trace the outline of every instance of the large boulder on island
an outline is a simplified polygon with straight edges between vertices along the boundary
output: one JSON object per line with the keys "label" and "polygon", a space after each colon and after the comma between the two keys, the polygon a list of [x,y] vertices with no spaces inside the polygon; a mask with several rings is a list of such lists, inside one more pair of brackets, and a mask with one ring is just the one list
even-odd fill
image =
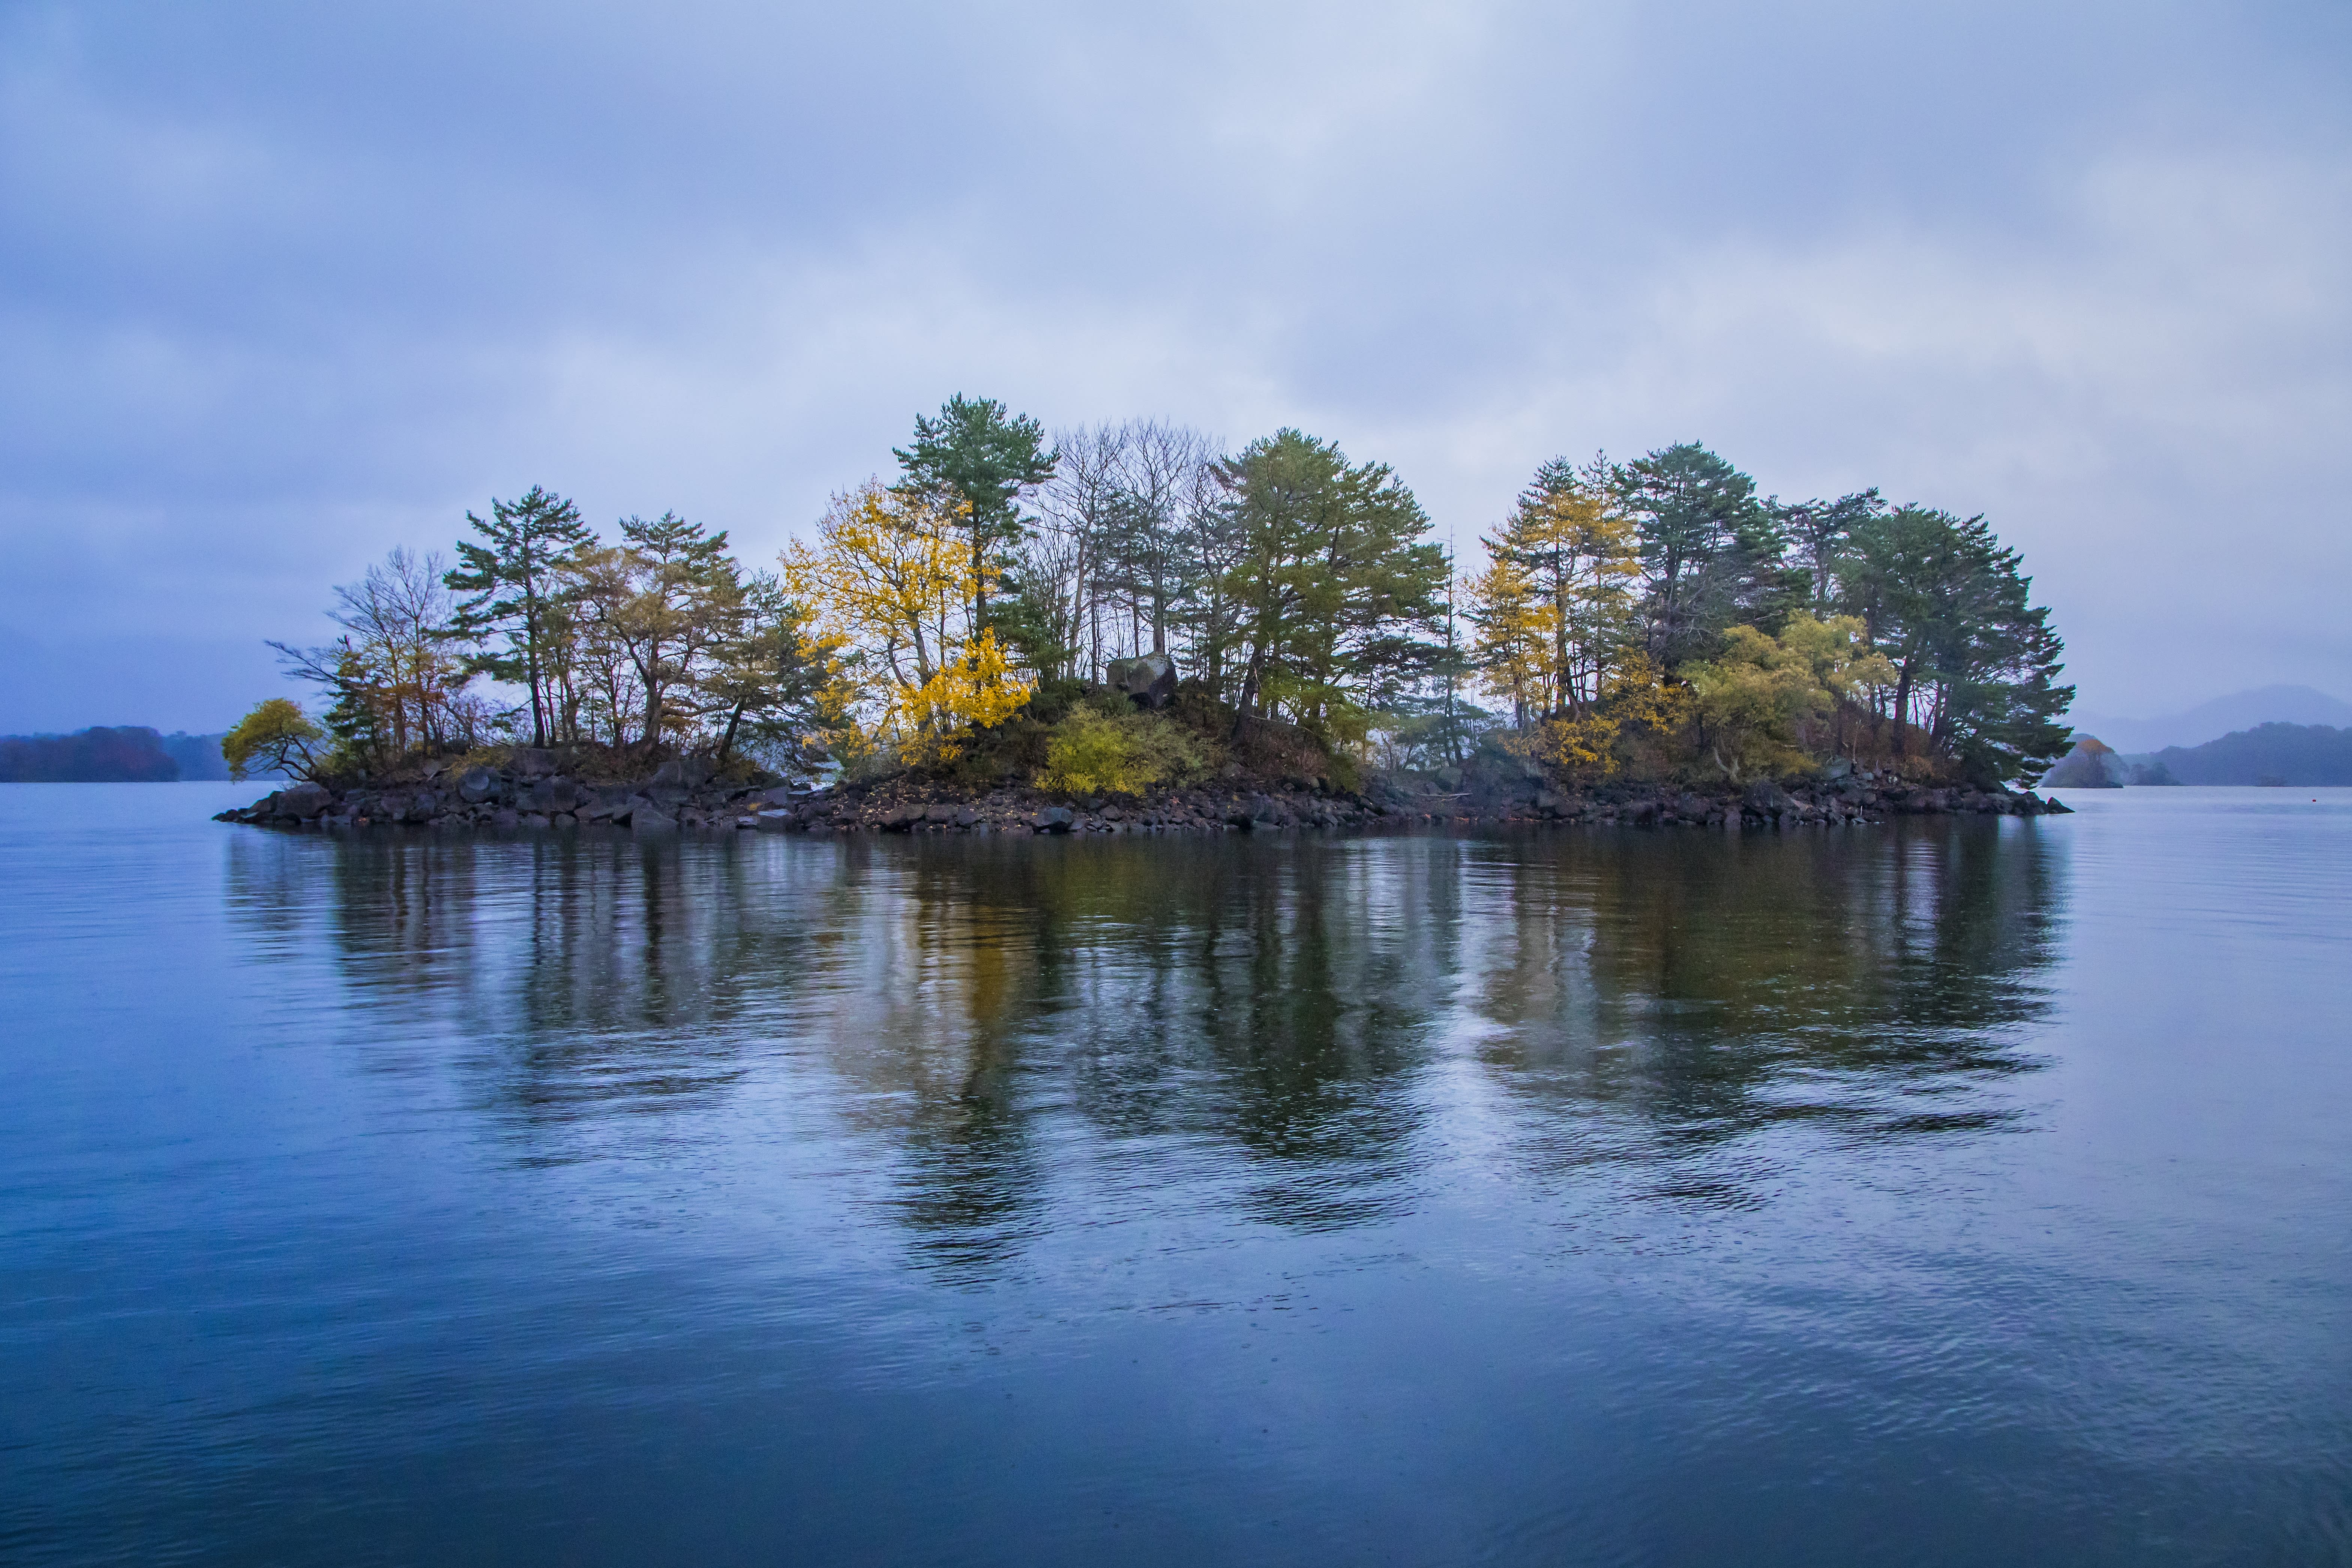
{"label": "large boulder on island", "polygon": [[300,783],[277,793],[268,799],[274,815],[307,821],[320,816],[331,805],[334,798],[329,790],[314,783]]}
{"label": "large boulder on island", "polygon": [[457,782],[457,795],[467,805],[479,805],[490,800],[499,794],[500,782],[498,775],[487,767],[478,766],[465,770]]}
{"label": "large boulder on island", "polygon": [[1131,699],[1139,707],[1154,710],[1165,709],[1174,697],[1178,679],[1174,663],[1165,653],[1152,653],[1109,662],[1105,670],[1106,683]]}

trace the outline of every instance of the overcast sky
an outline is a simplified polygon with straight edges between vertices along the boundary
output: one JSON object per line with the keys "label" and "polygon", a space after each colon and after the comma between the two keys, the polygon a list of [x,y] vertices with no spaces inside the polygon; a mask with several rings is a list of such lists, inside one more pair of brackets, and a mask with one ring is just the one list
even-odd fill
{"label": "overcast sky", "polygon": [[2156,713],[2275,679],[2352,691],[2352,5],[2122,4],[1054,6],[21,4],[0,7],[1,730],[126,722],[217,730],[278,686],[261,638],[320,639],[327,591],[395,544],[446,547],[467,510],[539,482],[576,497],[593,521],[674,509],[729,531],[761,564],[951,392],[996,396],[1054,425],[1149,414],[1195,425],[1234,445],[1291,424],[1396,467],[1448,536],[1471,548],[1543,458],[1703,440],[1789,499],[1864,487],[1991,520],[2053,607],[2085,709]]}

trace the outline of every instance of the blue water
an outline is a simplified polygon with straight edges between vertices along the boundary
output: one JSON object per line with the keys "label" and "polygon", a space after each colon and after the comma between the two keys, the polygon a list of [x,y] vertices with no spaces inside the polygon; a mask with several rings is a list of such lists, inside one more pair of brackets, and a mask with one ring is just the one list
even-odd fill
{"label": "blue water", "polygon": [[1769,834],[1560,830],[1517,836],[1064,841],[280,835],[205,820],[250,785],[0,789],[0,1558],[14,1563],[2352,1563],[2352,791],[2142,790],[2074,795],[2074,817]]}

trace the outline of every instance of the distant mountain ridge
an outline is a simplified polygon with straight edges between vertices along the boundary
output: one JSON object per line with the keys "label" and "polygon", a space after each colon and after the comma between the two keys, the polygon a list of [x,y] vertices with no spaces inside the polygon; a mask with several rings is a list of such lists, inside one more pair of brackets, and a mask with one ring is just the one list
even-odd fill
{"label": "distant mountain ridge", "polygon": [[2168,747],[2145,759],[2124,759],[2161,769],[2181,784],[2321,786],[2352,785],[2352,729],[2273,722],[2230,734],[2195,747]]}
{"label": "distant mountain ridge", "polygon": [[2225,695],[2168,717],[2143,720],[2079,711],[2069,718],[2076,735],[2092,734],[2120,753],[2151,753],[2166,748],[2189,748],[2269,723],[2352,728],[2352,704],[2307,686],[2278,684]]}

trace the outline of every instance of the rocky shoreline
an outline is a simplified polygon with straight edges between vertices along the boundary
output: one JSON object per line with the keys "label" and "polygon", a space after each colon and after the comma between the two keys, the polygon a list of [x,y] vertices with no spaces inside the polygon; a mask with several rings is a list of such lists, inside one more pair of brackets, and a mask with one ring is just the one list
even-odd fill
{"label": "rocky shoreline", "polygon": [[1035,835],[1368,829],[1529,823],[1730,828],[1862,826],[1909,815],[2034,816],[2069,811],[2053,797],[1916,784],[1863,769],[1832,778],[1700,789],[1618,782],[1565,794],[1529,774],[1492,768],[1465,774],[1381,774],[1350,790],[1327,780],[1229,777],[1205,784],[1155,790],[1139,798],[1073,797],[1018,786],[971,791],[912,775],[816,791],[719,783],[696,760],[671,761],[641,780],[589,783],[569,776],[557,752],[520,748],[504,766],[424,767],[414,778],[338,789],[302,783],[216,816],[219,821],[295,828],[343,829],[399,826],[454,829],[624,828],[633,832],[982,833]]}

